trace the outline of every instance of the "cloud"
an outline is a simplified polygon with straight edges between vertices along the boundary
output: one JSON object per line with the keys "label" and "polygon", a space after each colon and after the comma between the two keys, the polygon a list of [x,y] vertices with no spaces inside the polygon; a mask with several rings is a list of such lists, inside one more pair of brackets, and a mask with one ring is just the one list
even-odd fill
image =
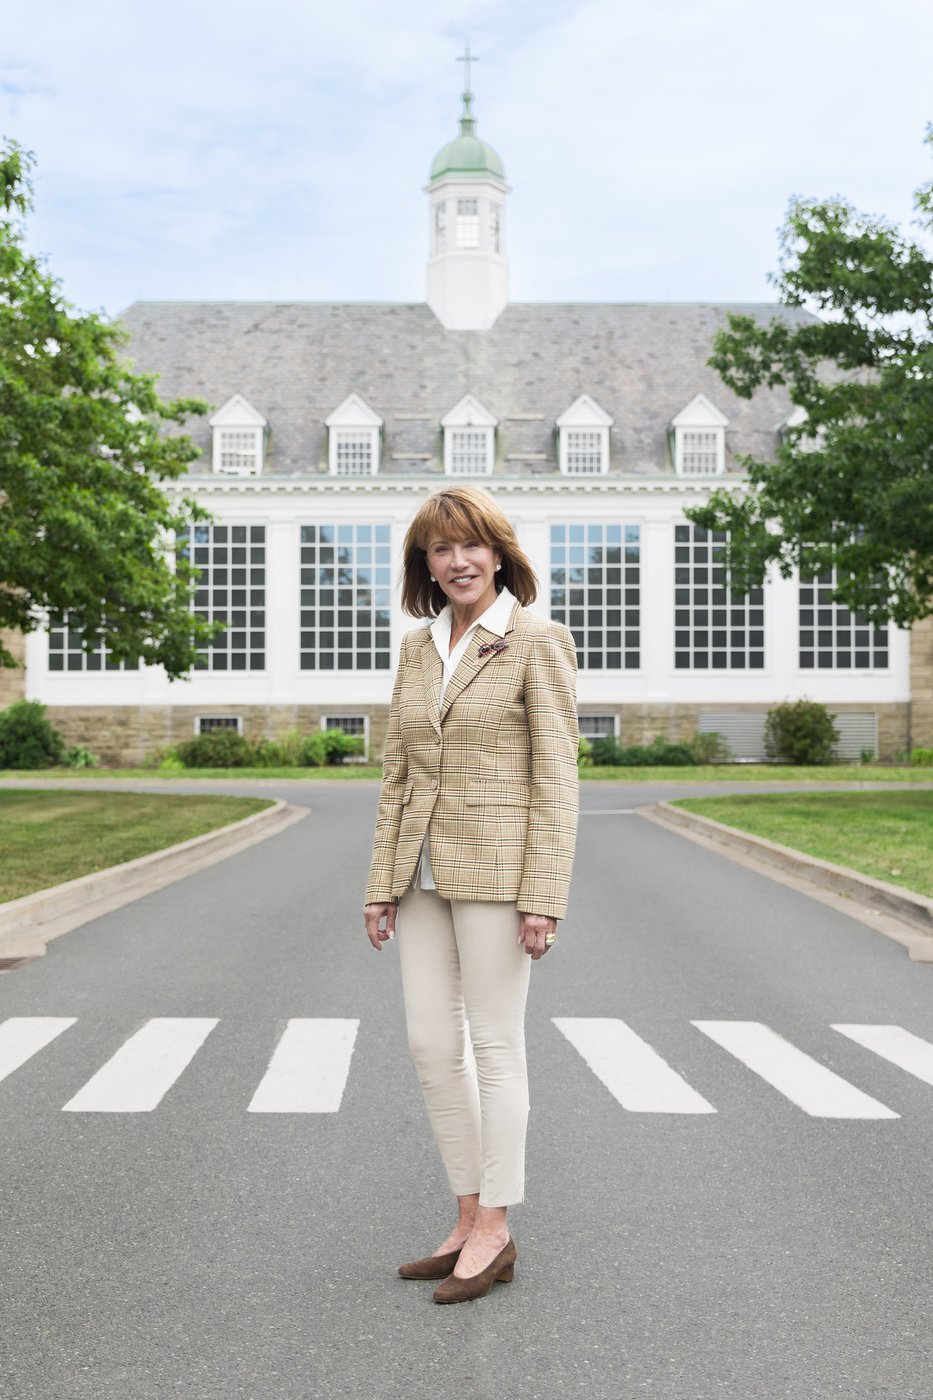
{"label": "cloud", "polygon": [[414,0],[345,0],[342,5],[268,0],[261,15],[240,0],[224,4],[168,0],[156,11],[103,0],[76,7],[54,0],[37,0],[5,17],[5,65],[0,70],[0,126],[37,152],[37,211],[32,234],[75,301],[116,310],[134,297],[253,297],[421,299],[427,234],[423,187],[432,154],[455,133],[461,75],[454,59],[466,37],[480,58],[474,73],[480,134],[499,149],[513,184],[508,232],[514,295],[527,299],[751,298],[769,295],[764,276],[776,259],[775,230],[791,193],[847,193],[860,205],[906,218],[910,189],[928,173],[920,142],[926,115],[925,54],[933,37],[933,15],[912,0],[890,0],[883,27],[866,0],[851,0],[844,25],[829,0],[788,0],[779,8],[732,0],[508,0],[439,0],[427,10]]}

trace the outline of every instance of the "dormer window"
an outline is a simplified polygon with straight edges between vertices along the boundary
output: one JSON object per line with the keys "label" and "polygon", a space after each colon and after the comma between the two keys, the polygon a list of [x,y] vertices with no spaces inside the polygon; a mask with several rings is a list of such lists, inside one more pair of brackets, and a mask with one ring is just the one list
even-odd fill
{"label": "dormer window", "polygon": [[729,420],[700,393],[671,421],[672,455],[676,473],[683,476],[709,476],[721,474],[725,471],[725,429]]}
{"label": "dormer window", "polygon": [[568,475],[594,475],[607,473],[609,464],[609,434],[613,419],[587,395],[581,395],[556,421],[559,437],[559,462],[561,471]]}
{"label": "dormer window", "polygon": [[263,468],[267,421],[242,395],[235,394],[208,420],[212,433],[212,469],[217,474],[236,476],[253,476],[261,474]]}
{"label": "dormer window", "polygon": [[449,475],[487,475],[492,472],[494,459],[494,443],[497,421],[489,411],[471,395],[466,395],[442,420],[444,435],[445,472]]}
{"label": "dormer window", "polygon": [[368,477],[376,474],[379,466],[380,433],[383,421],[357,394],[351,394],[325,421],[329,436],[329,465],[332,475],[346,477]]}
{"label": "dormer window", "polygon": [[457,198],[456,239],[457,247],[463,249],[479,248],[480,237],[479,200],[475,198]]}

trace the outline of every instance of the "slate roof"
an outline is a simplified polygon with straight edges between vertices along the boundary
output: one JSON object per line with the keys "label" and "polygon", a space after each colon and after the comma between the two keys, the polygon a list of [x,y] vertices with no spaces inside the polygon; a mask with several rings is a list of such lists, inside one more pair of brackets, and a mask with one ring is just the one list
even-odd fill
{"label": "slate roof", "polygon": [[[726,414],[726,468],[735,471],[737,454],[772,455],[776,425],[791,407],[783,391],[762,390],[749,402],[734,396],[706,364],[713,336],[733,310],[766,321],[777,315],[796,323],[812,319],[806,312],[773,304],[510,304],[489,331],[447,331],[425,303],[137,302],[118,318],[132,334],[127,354],[137,369],[158,373],[162,397],[198,396],[217,408],[235,393],[242,393],[270,422],[265,476],[315,476],[328,473],[326,418],[353,391],[384,419],[380,475],[440,475],[443,470],[441,419],[467,392],[475,395],[498,420],[495,473],[498,477],[558,474],[555,419],[585,392],[612,416],[610,474],[670,475],[669,421],[699,392]],[[210,430],[205,419],[194,419],[186,429],[209,455]],[[200,473],[210,470],[210,455],[195,466]]]}

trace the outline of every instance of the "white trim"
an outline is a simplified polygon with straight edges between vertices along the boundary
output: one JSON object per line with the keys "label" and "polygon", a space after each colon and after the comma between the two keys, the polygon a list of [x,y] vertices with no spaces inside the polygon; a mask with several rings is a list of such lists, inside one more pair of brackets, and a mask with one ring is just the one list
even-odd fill
{"label": "white trim", "polygon": [[[378,473],[380,462],[380,444],[383,421],[356,393],[351,393],[325,420],[325,425],[328,430],[329,470],[331,475],[351,479],[369,479]],[[352,447],[355,441],[357,447],[361,449],[359,455],[362,460],[368,455],[369,471],[338,471],[339,446]]]}
{"label": "white trim", "polygon": [[[578,723],[581,737],[585,737],[591,741],[595,738],[610,737],[618,738],[620,731],[619,713],[604,712],[606,713],[582,713],[578,715]],[[582,727],[583,723],[589,720],[611,721],[611,729],[607,735],[598,735],[588,734],[584,735]]]}
{"label": "white trim", "polygon": [[[499,422],[473,394],[466,394],[441,420],[444,437],[444,471],[447,476],[483,476],[492,474],[495,451],[495,432]],[[467,454],[478,457],[482,451],[484,458],[483,465],[476,471],[455,470],[456,442],[457,436],[463,434],[475,435],[476,440]]]}
{"label": "white trim", "polygon": [[[208,421],[212,436],[212,469],[215,474],[234,476],[260,476],[264,467],[265,444],[268,422],[243,395],[237,393],[227,400]],[[222,461],[225,455],[236,460]]]}
{"label": "white trim", "polygon": [[[320,720],[320,727],[323,732],[329,728],[341,728],[341,721],[350,720],[363,720],[363,735],[365,750],[369,750],[370,718],[369,714],[348,714],[322,713]],[[329,726],[328,721],[333,722]]]}
{"label": "white trim", "polygon": [[[671,420],[670,429],[673,437],[672,458],[676,474],[680,477],[710,477],[725,473],[725,430],[729,421],[704,395],[698,394]],[[695,465],[688,467],[685,462],[691,457],[716,459],[712,470],[698,470]],[[704,438],[706,442],[688,442],[688,435],[697,439]]]}
{"label": "white trim", "polygon": [[[589,396],[585,394],[580,396],[555,420],[559,438],[559,469],[563,476],[604,476],[609,471],[609,434],[614,420]],[[575,456],[584,457],[591,454],[594,445],[598,453],[599,467],[595,470],[574,468],[570,465]],[[589,445],[583,442],[584,435],[590,438]]]}
{"label": "white trim", "polygon": [[204,730],[200,727],[204,721],[235,720],[236,724],[235,733],[243,734],[243,717],[239,715],[198,714],[194,718],[194,733],[196,737],[213,732],[232,731],[232,727],[226,723],[213,730]]}

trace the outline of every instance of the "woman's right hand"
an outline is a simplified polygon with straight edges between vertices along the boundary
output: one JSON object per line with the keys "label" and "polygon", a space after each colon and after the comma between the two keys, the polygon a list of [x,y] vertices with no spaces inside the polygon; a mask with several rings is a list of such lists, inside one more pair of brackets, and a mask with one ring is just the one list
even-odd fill
{"label": "woman's right hand", "polygon": [[397,903],[375,903],[364,905],[364,922],[367,934],[372,945],[377,951],[381,951],[382,943],[394,937],[397,907]]}

